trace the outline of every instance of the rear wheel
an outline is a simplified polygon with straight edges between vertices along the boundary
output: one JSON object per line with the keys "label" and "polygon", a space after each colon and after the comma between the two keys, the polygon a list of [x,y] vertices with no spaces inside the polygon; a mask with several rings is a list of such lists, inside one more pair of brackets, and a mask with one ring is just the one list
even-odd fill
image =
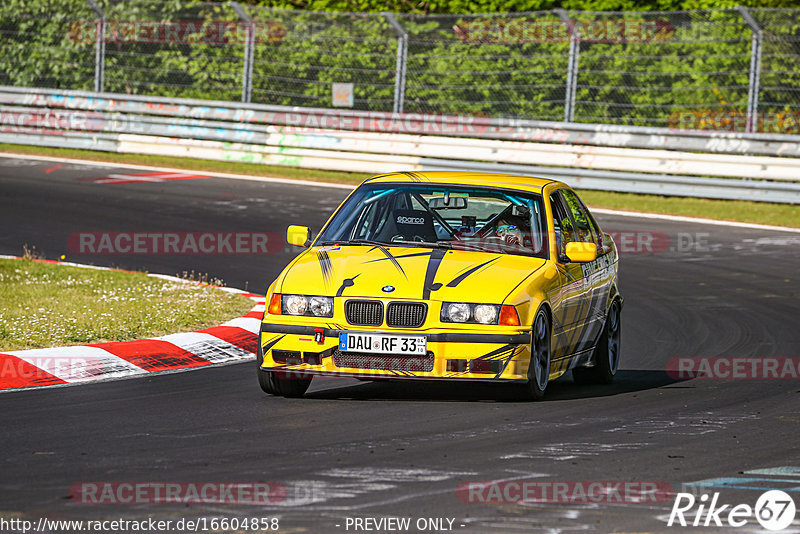
{"label": "rear wheel", "polygon": [[573,380],[579,384],[609,384],[613,382],[618,368],[620,356],[621,323],[620,318],[620,306],[618,300],[614,300],[609,308],[604,329],[594,351],[593,358],[595,365],[589,368],[583,367],[573,369]]}
{"label": "rear wheel", "polygon": [[263,348],[259,337],[257,355],[257,375],[259,384],[261,388],[265,393],[278,396],[291,397],[301,397],[307,390],[311,383],[312,378],[300,378],[300,375],[284,372],[267,371],[260,368],[263,362]]}
{"label": "rear wheel", "polygon": [[539,309],[533,324],[531,344],[531,358],[528,371],[528,382],[522,388],[521,397],[530,400],[539,400],[543,397],[549,381],[551,356],[551,340],[550,323],[545,309]]}

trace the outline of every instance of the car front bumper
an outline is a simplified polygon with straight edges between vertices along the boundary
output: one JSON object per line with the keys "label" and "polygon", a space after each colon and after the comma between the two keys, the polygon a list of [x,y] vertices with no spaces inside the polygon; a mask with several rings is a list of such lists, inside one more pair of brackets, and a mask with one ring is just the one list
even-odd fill
{"label": "car front bumper", "polygon": [[[504,381],[526,381],[530,354],[531,330],[519,327],[491,327],[491,332],[472,329],[435,328],[424,330],[371,329],[363,327],[343,328],[333,325],[288,324],[283,315],[284,322],[262,322],[259,338],[260,348],[259,363],[261,370],[282,372],[294,375],[321,375],[369,378]],[[427,340],[427,354],[410,356],[345,352],[339,351],[339,336],[340,332],[369,332],[391,334],[424,335]]]}

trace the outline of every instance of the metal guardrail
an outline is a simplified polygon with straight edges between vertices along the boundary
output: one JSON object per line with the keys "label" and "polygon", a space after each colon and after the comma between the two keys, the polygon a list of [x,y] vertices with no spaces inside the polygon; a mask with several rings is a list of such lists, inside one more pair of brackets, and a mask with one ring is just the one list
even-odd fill
{"label": "metal guardrail", "polygon": [[800,136],[695,132],[684,136],[666,129],[602,126],[435,115],[341,111],[41,89],[0,87],[0,142],[80,148],[118,152],[153,154],[373,173],[401,170],[448,169],[522,173],[555,177],[580,188],[641,193],[792,203],[800,203]]}
{"label": "metal guardrail", "polygon": [[[306,126],[335,130],[349,130],[424,134],[599,146],[674,150],[728,154],[782,156],[800,156],[800,135],[757,133],[752,134],[670,129],[666,128],[570,123],[547,121],[410,113],[398,115],[388,112],[373,112],[319,108],[306,108],[192,99],[182,99],[146,96],[0,86],[0,105],[31,106],[50,109],[149,115],[152,122],[156,116],[168,117],[170,122],[181,125],[180,119],[234,121],[248,125],[269,124],[297,127]],[[126,120],[125,115],[116,115],[117,122]]]}

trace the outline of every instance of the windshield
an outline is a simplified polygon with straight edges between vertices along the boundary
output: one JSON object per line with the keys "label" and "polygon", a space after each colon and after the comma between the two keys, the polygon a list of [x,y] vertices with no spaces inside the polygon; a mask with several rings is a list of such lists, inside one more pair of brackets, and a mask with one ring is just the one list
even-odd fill
{"label": "windshield", "polygon": [[433,184],[367,184],[356,190],[339,210],[317,239],[315,245],[349,244],[395,245],[448,248],[514,254],[547,258],[548,251],[547,236],[543,204],[539,195],[489,188],[479,188]]}

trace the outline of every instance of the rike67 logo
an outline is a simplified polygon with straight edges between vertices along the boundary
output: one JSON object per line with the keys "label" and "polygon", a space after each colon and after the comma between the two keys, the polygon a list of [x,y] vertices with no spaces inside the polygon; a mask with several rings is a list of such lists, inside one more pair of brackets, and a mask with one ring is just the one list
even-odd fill
{"label": "rike67 logo", "polygon": [[769,490],[759,496],[754,506],[747,504],[721,504],[719,491],[710,496],[704,493],[698,497],[690,493],[677,493],[668,521],[666,526],[699,527],[742,527],[756,522],[766,530],[779,531],[785,529],[795,520],[796,508],[794,501],[790,495],[780,490]]}

